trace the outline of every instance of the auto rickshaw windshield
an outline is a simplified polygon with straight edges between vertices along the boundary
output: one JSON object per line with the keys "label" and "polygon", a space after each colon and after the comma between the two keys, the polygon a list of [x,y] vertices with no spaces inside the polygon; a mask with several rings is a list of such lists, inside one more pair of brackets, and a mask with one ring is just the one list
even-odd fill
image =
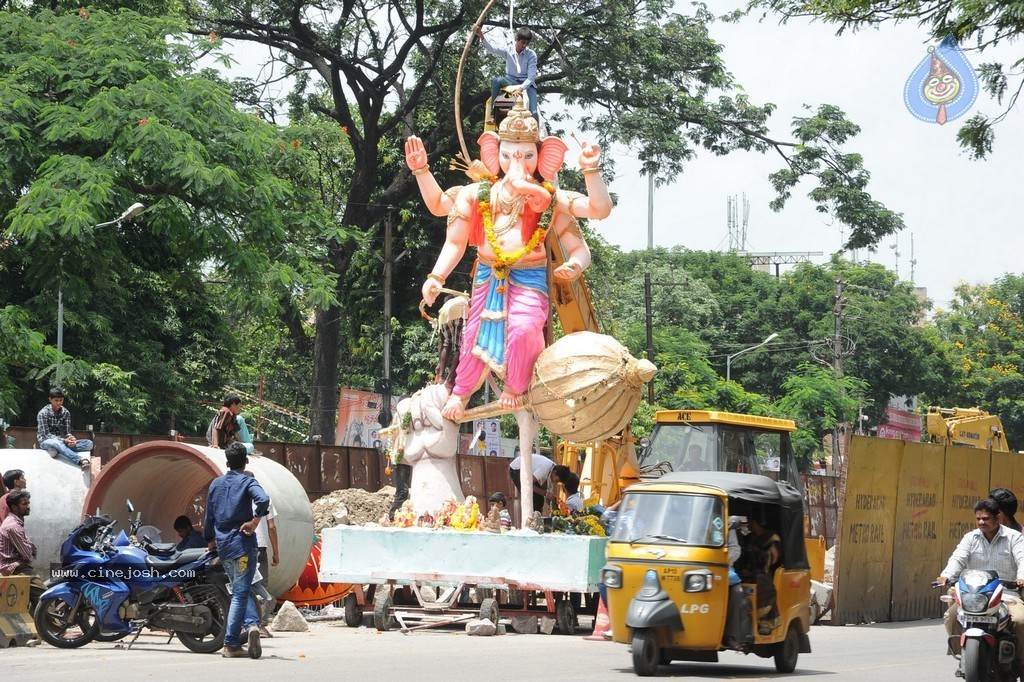
{"label": "auto rickshaw windshield", "polygon": [[725,523],[721,498],[708,495],[670,493],[627,493],[622,502],[610,542],[651,542],[721,547],[725,540]]}

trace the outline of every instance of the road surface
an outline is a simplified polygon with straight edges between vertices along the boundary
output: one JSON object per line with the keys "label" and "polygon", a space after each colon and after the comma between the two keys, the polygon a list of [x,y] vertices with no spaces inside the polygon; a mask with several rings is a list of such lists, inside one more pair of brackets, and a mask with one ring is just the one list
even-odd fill
{"label": "road surface", "polygon": [[[636,679],[626,645],[587,641],[581,636],[511,634],[486,638],[470,637],[455,628],[403,634],[397,631],[379,633],[372,627],[349,629],[340,621],[313,622],[309,633],[280,633],[265,642],[262,660],[224,659],[219,656],[189,653],[176,639],[168,644],[166,636],[143,635],[130,651],[112,643],[93,643],[77,650],[61,650],[46,646],[9,648],[0,654],[5,679],[173,679],[184,680],[249,679],[289,679],[299,682],[316,679],[349,679],[374,681],[442,682],[502,680],[549,682],[623,680]],[[813,654],[801,655],[794,675],[776,674],[772,660],[723,651],[718,664],[677,663],[659,668],[659,677],[684,677],[690,680],[756,680],[791,677],[848,682],[914,682],[920,680],[954,680],[955,660],[944,655],[944,634],[940,620],[839,627],[813,626],[810,635]]]}

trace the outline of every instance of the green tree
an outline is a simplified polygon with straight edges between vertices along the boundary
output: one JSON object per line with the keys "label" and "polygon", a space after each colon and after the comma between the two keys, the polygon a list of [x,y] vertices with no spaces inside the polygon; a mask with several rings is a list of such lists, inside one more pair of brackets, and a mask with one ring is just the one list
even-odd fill
{"label": "green tree", "polygon": [[[674,13],[670,2],[618,3],[579,0],[567,3],[541,2],[517,9],[516,22],[533,27],[540,64],[539,90],[554,113],[549,119],[554,127],[562,120],[553,95],[588,111],[581,124],[604,141],[634,145],[648,172],[660,168],[661,179],[672,178],[700,148],[720,155],[739,149],[780,152],[785,169],[771,180],[779,191],[778,207],[805,178],[819,182],[810,199],[851,226],[851,246],[867,246],[903,227],[900,217],[871,199],[865,189],[867,175],[858,156],[840,151],[857,131],[835,107],[822,106],[810,117],[796,121],[792,140],[771,137],[767,121],[774,107],[752,105],[730,77],[706,28],[713,16],[700,4],[690,14]],[[337,285],[335,303],[317,310],[312,407],[317,433],[332,434],[345,310],[350,310],[348,291],[356,287],[359,272],[350,272],[362,243],[357,235],[372,237],[378,224],[396,214],[415,193],[414,182],[401,163],[401,138],[413,131],[423,137],[433,161],[451,158],[458,148],[450,121],[457,60],[469,29],[485,1],[410,3],[394,0],[384,3],[352,2],[314,6],[306,1],[234,3],[223,0],[203,0],[185,5],[198,36],[214,31],[218,36],[268,45],[279,53],[298,82],[290,103],[294,111],[306,109],[324,114],[348,129],[355,172],[340,216],[347,234],[327,242],[327,266]],[[461,106],[467,121],[480,121],[487,88],[477,52],[464,76]],[[435,250],[442,239],[438,230],[429,242]],[[499,27],[504,21],[492,16],[486,23]],[[500,67],[487,61],[487,71]]]}
{"label": "green tree", "polygon": [[[935,41],[940,41],[950,34],[963,46],[981,53],[1001,43],[1012,43],[1024,33],[1024,12],[1019,1],[999,2],[979,2],[967,0],[839,0],[824,2],[817,0],[750,0],[750,8],[763,8],[781,15],[784,21],[797,17],[809,17],[838,25],[838,33],[866,28],[874,28],[886,23],[912,22],[926,29]],[[996,62],[983,63],[978,68],[978,74],[982,85],[1005,109],[994,116],[979,113],[967,120],[956,135],[961,145],[973,158],[984,158],[992,149],[995,137],[995,126],[1004,120],[1013,108],[1024,86],[1024,75],[1019,69],[1024,59],[1018,59],[1011,64]]]}
{"label": "green tree", "polygon": [[832,434],[839,425],[855,422],[859,409],[864,403],[868,388],[867,382],[856,377],[839,375],[834,369],[812,364],[803,364],[783,384],[784,395],[775,405],[778,415],[797,421],[798,429],[793,438],[793,446],[801,470],[808,471],[812,462],[818,455],[823,453],[822,440],[826,434]]}
{"label": "green tree", "polygon": [[1005,275],[990,285],[961,284],[956,288],[949,309],[936,311],[934,323],[951,361],[952,368],[947,381],[926,392],[927,401],[937,405],[967,407],[979,406],[1000,417],[1010,446],[1018,449],[1024,441],[1024,377],[1021,372],[1024,362],[1024,276]]}
{"label": "green tree", "polygon": [[[652,271],[652,281],[684,286],[652,286],[654,345],[659,373],[656,379],[658,402],[670,407],[707,407],[770,414],[769,402],[785,395],[785,382],[809,363],[833,365],[836,281],[842,282],[841,343],[844,373],[866,382],[864,409],[871,425],[881,423],[891,395],[912,397],[944,385],[952,370],[945,342],[923,320],[927,305],[908,283],[898,281],[893,273],[876,264],[854,264],[835,257],[825,265],[802,264],[779,279],[751,269],[745,259],[729,254],[660,249],[652,252],[613,253],[595,266],[601,301],[607,301],[603,322],[638,355],[646,349],[642,284],[643,271]],[[732,366],[733,382],[724,382],[727,355],[761,342],[773,332],[780,337],[762,350],[745,355]]]}
{"label": "green tree", "polygon": [[[195,69],[197,56],[217,48],[215,36],[191,42],[175,20],[142,17],[131,11],[108,12],[82,10],[77,12],[0,13],[0,140],[0,216],[6,248],[0,250],[0,280],[32,330],[52,330],[58,292],[63,290],[67,355],[61,379],[74,393],[76,416],[127,430],[165,430],[169,411],[189,423],[201,422],[202,400],[217,399],[231,371],[229,360],[236,347],[230,326],[236,316],[217,306],[224,300],[249,313],[279,312],[282,300],[300,299],[321,307],[333,300],[334,281],[308,258],[309,246],[340,235],[336,222],[309,188],[313,186],[305,128],[281,129],[235,107],[227,84]],[[30,367],[0,370],[22,389],[18,412],[28,422],[57,364],[45,347]],[[139,198],[148,208],[132,222],[95,228]]]}
{"label": "green tree", "polygon": [[[883,423],[885,410],[891,396],[915,396],[942,380],[949,370],[935,344],[936,338],[922,326],[928,303],[917,295],[910,283],[898,281],[892,272],[877,264],[854,264],[835,256],[826,266],[800,265],[784,278],[779,299],[779,307],[788,313],[789,331],[797,338],[813,342],[803,351],[786,359],[786,372],[792,374],[801,363],[816,362],[833,365],[835,361],[835,326],[837,308],[841,316],[839,350],[842,355],[843,374],[858,378],[867,383],[865,411],[871,425]],[[836,305],[837,279],[840,283],[841,301]]]}

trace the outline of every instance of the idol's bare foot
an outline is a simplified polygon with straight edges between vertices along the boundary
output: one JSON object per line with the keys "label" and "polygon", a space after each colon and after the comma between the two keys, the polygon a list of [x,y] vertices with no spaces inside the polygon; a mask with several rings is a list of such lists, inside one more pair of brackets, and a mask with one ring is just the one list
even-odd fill
{"label": "idol's bare foot", "polygon": [[442,409],[442,416],[454,422],[459,423],[466,410],[466,404],[467,400],[453,393],[450,395]]}
{"label": "idol's bare foot", "polygon": [[523,398],[522,394],[512,393],[506,389],[501,394],[499,398],[499,403],[502,408],[510,410],[517,410],[521,408],[523,403]]}

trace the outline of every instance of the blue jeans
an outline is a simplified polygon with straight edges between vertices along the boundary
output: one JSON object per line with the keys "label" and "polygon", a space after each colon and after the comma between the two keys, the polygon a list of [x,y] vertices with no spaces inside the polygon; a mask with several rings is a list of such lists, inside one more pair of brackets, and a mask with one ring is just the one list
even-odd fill
{"label": "blue jeans", "polygon": [[48,451],[52,457],[59,457],[75,465],[80,465],[83,460],[87,460],[89,458],[80,456],[76,453],[92,451],[93,447],[92,441],[86,439],[78,440],[73,448],[69,448],[60,438],[49,438],[40,443],[41,448]]}
{"label": "blue jeans", "polygon": [[[492,108],[496,101],[502,88],[509,86],[521,85],[522,81],[506,75],[492,80],[491,87],[491,102]],[[539,120],[537,105],[537,93],[535,84],[531,84],[524,89],[528,104],[528,108],[535,119]]]}
{"label": "blue jeans", "polygon": [[260,627],[260,619],[257,613],[254,602],[250,595],[251,587],[257,564],[257,551],[254,547],[248,554],[232,559],[221,559],[231,587],[231,599],[227,622],[227,628],[224,640],[225,647],[237,648],[240,644],[240,634],[243,628],[247,631],[250,626]]}
{"label": "blue jeans", "polygon": [[246,455],[250,454],[254,451],[254,447],[251,436],[243,416],[240,414],[236,416],[236,421],[238,425],[238,435],[246,449]]}

